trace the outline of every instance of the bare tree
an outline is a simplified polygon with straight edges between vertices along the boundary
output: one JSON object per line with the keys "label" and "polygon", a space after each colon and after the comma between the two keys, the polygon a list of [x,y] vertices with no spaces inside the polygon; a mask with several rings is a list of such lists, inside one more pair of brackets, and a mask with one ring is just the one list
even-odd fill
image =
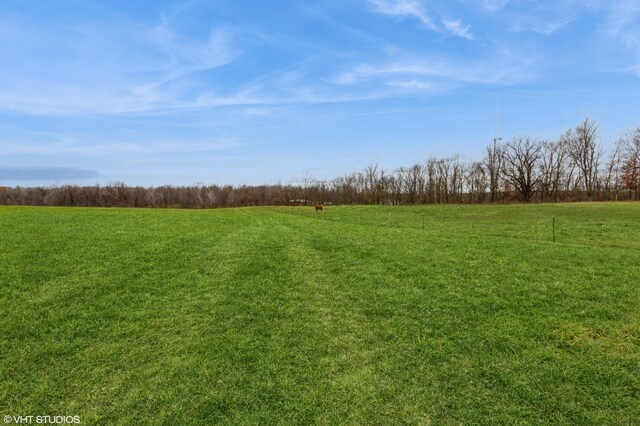
{"label": "bare tree", "polygon": [[370,164],[365,167],[364,173],[365,179],[365,187],[367,203],[370,204],[377,204],[378,194],[379,168],[378,164]]}
{"label": "bare tree", "polygon": [[575,129],[567,133],[567,151],[569,156],[576,166],[579,173],[578,182],[584,189],[588,198],[595,196],[599,165],[603,152],[602,148],[598,142],[598,129],[596,123],[587,118],[577,126]]}
{"label": "bare tree", "polygon": [[613,199],[618,200],[618,192],[620,188],[620,183],[622,160],[623,143],[621,138],[614,146],[612,151],[610,151],[606,167],[601,186],[604,191],[610,198],[613,192]]}
{"label": "bare tree", "polygon": [[390,189],[392,201],[392,205],[398,205],[402,204],[405,181],[405,168],[401,167],[396,169],[394,175],[390,179]]}
{"label": "bare tree", "polygon": [[407,178],[406,182],[407,186],[407,190],[408,202],[412,204],[417,203],[419,200],[421,173],[422,175],[422,168],[420,164],[415,164],[408,169],[407,170]]}
{"label": "bare tree", "polygon": [[621,171],[621,179],[627,189],[630,189],[633,193],[635,199],[640,199],[640,126],[628,134],[622,138],[621,144],[623,152],[623,160]]}
{"label": "bare tree", "polygon": [[451,159],[447,158],[436,160],[436,201],[439,203],[449,203],[449,185],[451,170]]}
{"label": "bare tree", "polygon": [[506,180],[511,184],[520,195],[522,201],[526,202],[531,200],[532,195],[534,194],[541,176],[538,172],[538,161],[541,156],[541,144],[527,136],[523,137],[519,136],[503,146],[503,165],[502,170]]}
{"label": "bare tree", "polygon": [[489,182],[489,190],[490,202],[497,202],[499,197],[500,179],[500,175],[503,164],[503,154],[501,146],[498,143],[501,139],[494,138],[491,145],[487,146],[485,152],[484,165],[487,171]]}
{"label": "bare tree", "polygon": [[559,201],[561,186],[561,181],[566,171],[565,170],[567,159],[567,155],[564,143],[562,139],[560,141],[554,142],[545,141],[540,143],[540,159],[539,163],[540,171],[540,186],[542,197],[542,201]]}
{"label": "bare tree", "polygon": [[436,177],[437,173],[436,168],[436,161],[437,161],[434,157],[430,157],[427,161],[425,165],[426,175],[426,203],[436,203],[436,190],[437,184]]}
{"label": "bare tree", "polygon": [[474,162],[468,167],[468,172],[466,176],[467,186],[470,198],[470,202],[475,203],[481,203],[485,202],[488,185],[488,179],[485,167],[481,162]]}
{"label": "bare tree", "polygon": [[457,156],[451,159],[451,171],[449,189],[449,193],[451,197],[451,201],[459,203],[463,201],[464,187],[464,177],[466,168],[464,162],[460,160],[461,159]]}

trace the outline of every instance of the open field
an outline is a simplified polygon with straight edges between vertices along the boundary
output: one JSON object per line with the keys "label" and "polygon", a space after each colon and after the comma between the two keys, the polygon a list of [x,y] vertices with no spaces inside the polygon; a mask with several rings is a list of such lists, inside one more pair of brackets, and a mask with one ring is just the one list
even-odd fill
{"label": "open field", "polygon": [[[0,415],[80,415],[83,424],[388,424],[640,424],[640,203],[602,204],[395,207],[329,206],[324,216],[304,207],[209,210],[161,210],[0,207]],[[555,216],[557,242],[553,243],[552,223]]]}

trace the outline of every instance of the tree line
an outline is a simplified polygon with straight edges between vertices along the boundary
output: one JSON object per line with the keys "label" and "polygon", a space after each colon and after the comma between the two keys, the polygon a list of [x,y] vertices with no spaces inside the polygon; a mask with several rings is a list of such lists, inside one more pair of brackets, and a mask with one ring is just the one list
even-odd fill
{"label": "tree line", "polygon": [[607,150],[602,144],[596,123],[587,118],[575,127],[568,130],[555,140],[541,140],[526,136],[518,136],[506,141],[496,138],[485,148],[483,158],[473,161],[465,160],[458,156],[443,158],[429,157],[426,161],[388,171],[376,164],[370,164],[362,170],[328,180],[322,180],[306,177],[295,183],[263,185],[222,185],[162,186],[154,187],[128,186],[123,183],[88,186],[67,185],[46,187],[1,187],[0,204],[7,205],[208,208],[266,205],[306,205],[316,203],[349,204],[387,204],[391,205],[414,204],[542,202],[640,200],[640,127],[626,132]]}

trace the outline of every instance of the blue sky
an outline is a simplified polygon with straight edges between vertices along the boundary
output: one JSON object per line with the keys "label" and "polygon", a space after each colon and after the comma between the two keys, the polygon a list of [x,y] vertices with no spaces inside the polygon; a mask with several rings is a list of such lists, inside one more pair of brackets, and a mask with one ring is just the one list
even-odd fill
{"label": "blue sky", "polygon": [[497,127],[504,138],[525,134],[552,140],[587,116],[598,121],[603,144],[612,144],[623,131],[640,125],[640,0],[601,1],[593,0],[372,0],[264,1],[242,0],[108,2],[3,0],[0,4],[0,185],[94,184],[119,181],[135,185],[212,183],[253,184],[296,181],[306,175],[327,179],[376,162],[388,169],[421,161],[432,155],[479,159]]}

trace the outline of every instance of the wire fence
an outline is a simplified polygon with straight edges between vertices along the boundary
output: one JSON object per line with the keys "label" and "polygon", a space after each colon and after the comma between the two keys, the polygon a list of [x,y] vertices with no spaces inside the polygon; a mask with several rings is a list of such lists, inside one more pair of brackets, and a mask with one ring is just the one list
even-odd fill
{"label": "wire fence", "polygon": [[364,226],[385,229],[419,231],[428,235],[475,238],[505,238],[547,243],[640,249],[640,203],[635,210],[630,208],[628,214],[617,214],[612,217],[604,214],[581,215],[558,212],[528,212],[524,215],[500,212],[500,208],[487,211],[467,212],[461,214],[453,209],[444,209],[437,211],[430,209],[416,209],[406,210],[390,208],[378,209],[359,206],[343,206],[328,210],[323,214],[315,214],[303,208],[272,208],[275,212],[294,215],[328,223],[352,226]]}

